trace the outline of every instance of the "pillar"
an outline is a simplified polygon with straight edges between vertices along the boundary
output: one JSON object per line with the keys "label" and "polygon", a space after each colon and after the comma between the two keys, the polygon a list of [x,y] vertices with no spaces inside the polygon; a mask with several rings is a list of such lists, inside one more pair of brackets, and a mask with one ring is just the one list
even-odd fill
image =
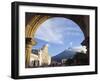
{"label": "pillar", "polygon": [[36,44],[34,40],[31,38],[26,38],[25,43],[25,67],[28,68],[30,63],[30,55],[32,50],[32,46]]}

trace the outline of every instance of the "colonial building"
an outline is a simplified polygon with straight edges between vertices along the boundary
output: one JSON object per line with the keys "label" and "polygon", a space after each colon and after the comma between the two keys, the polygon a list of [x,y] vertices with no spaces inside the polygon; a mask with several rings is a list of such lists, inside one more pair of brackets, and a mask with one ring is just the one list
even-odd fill
{"label": "colonial building", "polygon": [[33,49],[30,57],[30,67],[41,66],[47,66],[51,64],[51,57],[48,52],[48,45],[44,45],[41,49],[37,50],[38,49]]}

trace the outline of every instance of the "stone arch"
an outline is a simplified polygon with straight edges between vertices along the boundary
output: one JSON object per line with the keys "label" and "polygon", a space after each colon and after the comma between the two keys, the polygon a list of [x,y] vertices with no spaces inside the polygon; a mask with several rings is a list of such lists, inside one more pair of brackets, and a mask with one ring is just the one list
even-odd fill
{"label": "stone arch", "polygon": [[[25,54],[26,54],[26,60],[25,61],[26,62],[26,67],[28,67],[30,60],[31,49],[32,49],[32,46],[36,44],[36,41],[33,39],[34,35],[39,26],[38,28],[43,22],[46,21],[47,19],[55,17],[55,16],[36,15],[32,17],[32,19],[30,20],[30,22],[28,22],[28,24],[26,25],[26,27],[25,27],[25,39],[26,39],[26,47],[25,47],[26,50],[25,50]],[[86,40],[86,38],[89,37],[89,23],[88,22],[89,22],[89,18],[87,16],[72,16],[72,15],[64,16],[64,18],[67,18],[70,19],[76,23],[77,23],[83,32]],[[56,16],[56,17],[59,17],[59,16]],[[60,17],[63,17],[63,16],[60,16]]]}

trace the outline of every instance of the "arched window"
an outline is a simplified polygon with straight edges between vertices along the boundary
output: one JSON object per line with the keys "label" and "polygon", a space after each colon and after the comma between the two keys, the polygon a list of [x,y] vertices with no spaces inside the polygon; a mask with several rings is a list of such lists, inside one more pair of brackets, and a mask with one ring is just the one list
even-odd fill
{"label": "arched window", "polygon": [[35,60],[33,61],[32,62],[33,66],[39,66],[39,60]]}

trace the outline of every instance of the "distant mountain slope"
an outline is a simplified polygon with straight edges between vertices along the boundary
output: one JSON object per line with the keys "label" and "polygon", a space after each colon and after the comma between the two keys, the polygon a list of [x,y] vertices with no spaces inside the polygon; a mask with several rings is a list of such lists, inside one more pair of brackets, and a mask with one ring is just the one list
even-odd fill
{"label": "distant mountain slope", "polygon": [[64,50],[64,51],[60,53],[55,56],[52,57],[53,62],[54,61],[58,61],[58,62],[62,60],[63,59],[68,59],[73,57],[76,53],[77,52],[67,49]]}

